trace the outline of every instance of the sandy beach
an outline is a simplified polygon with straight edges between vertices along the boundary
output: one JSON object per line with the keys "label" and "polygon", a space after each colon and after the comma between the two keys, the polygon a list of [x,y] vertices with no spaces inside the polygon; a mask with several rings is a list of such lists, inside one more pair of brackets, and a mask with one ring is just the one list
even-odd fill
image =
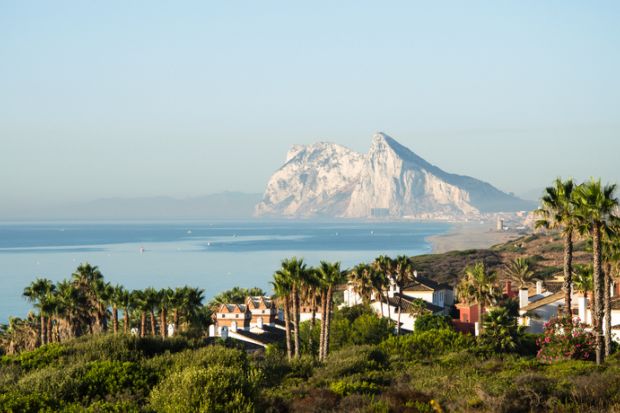
{"label": "sandy beach", "polygon": [[513,232],[496,232],[494,224],[489,223],[470,222],[466,223],[455,223],[449,232],[445,234],[428,237],[427,240],[432,244],[432,248],[433,253],[443,253],[449,251],[471,249],[488,248],[494,245],[507,242],[512,239],[517,239],[520,235]]}

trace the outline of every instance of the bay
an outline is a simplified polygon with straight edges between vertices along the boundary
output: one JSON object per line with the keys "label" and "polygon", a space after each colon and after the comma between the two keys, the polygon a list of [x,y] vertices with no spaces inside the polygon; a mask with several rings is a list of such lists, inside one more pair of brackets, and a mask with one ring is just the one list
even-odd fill
{"label": "bay", "polygon": [[0,223],[0,322],[6,322],[10,316],[24,317],[32,306],[22,296],[23,288],[39,276],[56,281],[68,278],[80,263],[88,262],[99,267],[108,282],[123,284],[128,289],[174,287],[188,285],[203,288],[207,299],[219,292],[237,285],[244,287],[260,287],[271,293],[270,280],[282,259],[293,256],[302,257],[311,265],[317,265],[321,260],[341,261],[344,268],[371,260],[380,254],[395,255],[403,254],[416,255],[431,252],[431,246],[425,239],[430,236],[448,232],[450,224],[429,222],[275,221],[238,221],[108,222],[26,222]]}

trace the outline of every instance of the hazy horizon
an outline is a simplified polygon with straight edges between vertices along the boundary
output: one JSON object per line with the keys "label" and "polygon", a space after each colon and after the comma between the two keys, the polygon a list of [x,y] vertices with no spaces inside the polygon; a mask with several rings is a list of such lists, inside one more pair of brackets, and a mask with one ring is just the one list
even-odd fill
{"label": "hazy horizon", "polygon": [[282,165],[290,145],[329,141],[366,153],[373,133],[382,130],[427,160],[450,173],[466,174],[523,197],[550,183],[556,176],[620,181],[615,159],[620,147],[617,97],[620,93],[619,4],[606,1],[595,5],[576,2],[534,3],[448,2],[441,5],[401,2],[381,5],[363,2],[292,4],[286,2],[215,4],[190,1],[178,4],[144,2],[96,4],[70,1],[52,3],[4,3],[0,5],[0,131],[1,215],[27,208],[44,208],[105,198],[134,198],[166,196],[182,199],[227,191],[262,194],[269,176]]}

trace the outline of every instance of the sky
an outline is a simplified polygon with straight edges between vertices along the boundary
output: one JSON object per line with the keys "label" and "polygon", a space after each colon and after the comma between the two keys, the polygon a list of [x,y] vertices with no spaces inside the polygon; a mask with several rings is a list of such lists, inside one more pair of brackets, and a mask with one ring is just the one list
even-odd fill
{"label": "sky", "polygon": [[84,2],[76,1],[0,1],[0,213],[34,205],[40,206],[110,197],[174,196],[189,197],[224,191],[262,192],[270,175],[280,167],[291,144],[332,141],[366,153],[374,132],[383,131],[445,171],[475,176],[507,191],[523,195],[544,186],[557,176],[600,177],[607,181],[620,181],[617,165],[620,137],[620,3],[569,1],[296,2],[254,1],[131,1]]}

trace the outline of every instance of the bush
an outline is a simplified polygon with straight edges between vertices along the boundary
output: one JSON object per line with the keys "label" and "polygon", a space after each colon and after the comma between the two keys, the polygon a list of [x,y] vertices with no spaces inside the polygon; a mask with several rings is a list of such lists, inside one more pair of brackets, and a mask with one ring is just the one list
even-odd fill
{"label": "bush", "polygon": [[579,360],[589,360],[593,359],[594,353],[594,338],[592,334],[585,331],[584,325],[570,317],[556,317],[545,324],[545,330],[543,336],[538,339],[537,343],[540,349],[537,354],[539,360],[549,363],[562,360],[576,359]]}
{"label": "bush", "polygon": [[333,353],[329,355],[324,366],[316,371],[315,376],[320,379],[340,379],[344,376],[376,370],[385,370],[389,364],[387,354],[379,348],[375,346],[352,346]]}
{"label": "bush", "polygon": [[469,335],[464,335],[451,330],[443,329],[445,330],[437,330],[418,332],[409,335],[390,337],[381,344],[381,348],[388,354],[399,357],[405,360],[420,360],[473,347],[475,345],[475,341],[473,337]]}
{"label": "bush", "polygon": [[190,412],[253,412],[254,408],[253,400],[260,377],[255,370],[245,371],[238,367],[233,367],[216,364],[206,368],[198,366],[192,366],[173,373],[154,388],[151,394],[151,405],[156,411],[165,413]]}
{"label": "bush", "polygon": [[414,325],[414,332],[421,332],[433,330],[452,329],[452,324],[450,316],[443,315],[425,314],[416,318]]}
{"label": "bush", "polygon": [[359,345],[378,344],[388,337],[392,335],[393,327],[392,322],[386,318],[380,318],[375,315],[363,314],[351,324],[351,341],[355,344]]}

